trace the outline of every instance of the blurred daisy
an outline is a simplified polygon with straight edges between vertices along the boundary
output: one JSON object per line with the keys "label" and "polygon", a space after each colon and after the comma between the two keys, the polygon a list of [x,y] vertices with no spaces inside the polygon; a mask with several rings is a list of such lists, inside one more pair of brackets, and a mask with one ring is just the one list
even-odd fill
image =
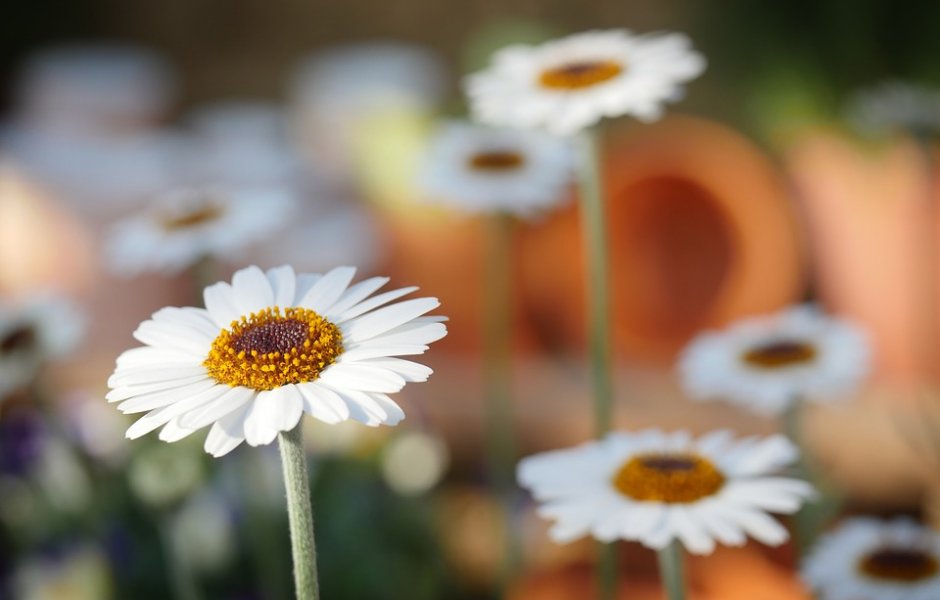
{"label": "blurred daisy", "polygon": [[736,442],[728,431],[714,431],[694,441],[687,432],[664,433],[656,429],[633,433],[613,433],[598,442],[532,456],[519,462],[518,479],[542,503],[538,514],[556,521],[549,534],[556,542],[565,543],[589,534],[606,543],[619,539],[639,542],[648,547],[662,549],[677,539],[693,554],[711,554],[717,543],[734,546],[744,545],[747,534],[768,545],[779,545],[788,539],[787,530],[766,513],[794,513],[815,492],[807,482],[771,475],[796,460],[799,450],[779,434],[762,440],[752,437]]}
{"label": "blurred daisy", "polygon": [[371,426],[397,424],[405,414],[387,394],[399,391],[408,381],[426,381],[432,369],[397,357],[424,353],[430,343],[447,335],[442,317],[422,316],[439,305],[437,298],[420,298],[387,304],[418,289],[404,288],[371,296],[389,280],[378,276],[350,285],[356,269],[341,266],[323,274],[296,274],[288,265],[265,272],[254,266],[236,272],[231,283],[221,282],[204,289],[206,309],[166,307],[157,312],[133,333],[144,346],[122,353],[108,385],[113,389],[106,397],[125,413],[147,412],[126,431],[131,440],[161,427],[160,439],[170,442],[180,440],[198,429],[212,425],[204,447],[213,456],[223,456],[246,440],[252,446],[271,443],[279,432],[294,429],[304,412],[329,424],[353,419]]}
{"label": "blurred daisy", "polygon": [[831,533],[822,536],[805,560],[801,572],[803,580],[818,593],[820,600],[934,600],[940,597],[940,534],[905,518],[900,518],[887,522],[869,518],[853,518],[847,520]]}
{"label": "blurred daisy", "polygon": [[434,200],[467,212],[505,212],[529,217],[557,204],[564,199],[573,171],[571,148],[566,140],[533,131],[498,129],[457,121],[449,121],[443,125],[432,139],[424,161],[421,182],[425,192]]}
{"label": "blurred daisy", "polygon": [[84,330],[84,319],[76,307],[64,299],[53,295],[42,295],[26,299],[14,305],[0,306],[0,399],[29,384],[45,361],[66,355],[76,347]]}
{"label": "blurred daisy", "polygon": [[940,134],[940,90],[902,82],[895,81],[884,83],[877,87],[859,92],[851,99],[848,109],[848,117],[860,130],[872,132],[887,131],[902,129],[922,134]]}
{"label": "blurred daisy", "polygon": [[749,408],[762,414],[773,415],[783,412],[795,401],[803,399],[823,401],[842,396],[855,389],[869,371],[870,351],[867,339],[862,331],[849,322],[824,315],[813,306],[804,305],[790,308],[771,316],[742,320],[719,332],[710,331],[700,334],[686,347],[679,359],[679,369],[684,388],[691,397],[701,400],[723,399]]}
{"label": "blurred daisy", "polygon": [[107,251],[110,266],[115,273],[131,276],[150,271],[175,274],[208,256],[222,257],[245,246],[265,239],[287,223],[294,210],[295,205],[290,194],[276,187],[248,187],[235,189],[205,187],[177,189],[160,196],[143,212],[115,224],[109,237]]}
{"label": "blurred daisy", "polygon": [[683,92],[681,85],[702,73],[705,67],[705,59],[692,49],[690,40],[684,35],[676,33],[636,35],[624,30],[587,31],[537,46],[516,45],[505,48],[495,54],[490,68],[467,77],[466,86],[474,116],[483,123],[499,126],[538,128],[562,135],[572,134],[597,122],[604,117],[631,115],[643,121],[654,121],[662,115],[663,103],[678,100]]}

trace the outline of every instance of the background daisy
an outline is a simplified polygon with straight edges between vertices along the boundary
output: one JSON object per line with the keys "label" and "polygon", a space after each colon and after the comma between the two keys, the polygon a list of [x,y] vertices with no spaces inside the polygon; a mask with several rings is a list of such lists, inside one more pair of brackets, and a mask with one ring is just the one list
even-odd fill
{"label": "background daisy", "polygon": [[511,45],[495,53],[490,68],[467,77],[465,86],[474,116],[482,122],[499,126],[538,128],[562,135],[572,134],[599,121],[603,117],[631,115],[643,121],[652,121],[660,118],[663,103],[679,99],[682,95],[682,84],[702,73],[705,67],[705,59],[691,48],[691,43],[685,35],[674,33],[637,36],[625,30],[583,32],[537,46]]}
{"label": "background daisy", "polygon": [[687,432],[666,433],[653,429],[634,433],[614,432],[600,441],[528,457],[519,463],[518,480],[540,503],[539,514],[556,522],[550,533],[556,542],[568,542],[588,534],[604,542],[619,540],[636,541],[660,551],[677,539],[693,554],[710,554],[717,544],[741,546],[749,535],[765,544],[779,545],[788,539],[788,531],[767,513],[794,513],[815,492],[807,482],[773,475],[797,459],[798,451],[786,438],[778,435],[763,439],[751,438],[735,441],[729,431],[713,431],[696,440]]}
{"label": "background daisy", "polygon": [[940,597],[940,534],[907,518],[884,521],[871,518],[853,518],[845,521],[830,533],[822,536],[802,566],[802,579],[817,593],[820,600],[933,600]]}
{"label": "background daisy", "polygon": [[423,353],[430,343],[447,335],[441,317],[421,316],[440,305],[436,298],[420,298],[390,303],[416,290],[412,287],[372,295],[389,280],[378,276],[350,285],[356,269],[342,266],[324,274],[296,274],[288,265],[265,272],[254,266],[236,272],[231,283],[220,282],[205,289],[206,309],[165,307],[139,326],[133,335],[145,345],[123,353],[111,378],[109,398],[124,413],[147,413],[126,431],[131,439],[162,427],[160,438],[171,443],[211,424],[204,448],[216,457],[226,454],[245,441],[254,446],[271,443],[279,432],[293,430],[304,412],[329,424],[352,419],[370,425],[394,425],[404,418],[403,410],[387,395],[399,391],[409,381],[426,381],[432,369],[398,357]]}
{"label": "background daisy", "polygon": [[552,207],[564,199],[573,174],[571,147],[567,141],[537,132],[486,127],[460,121],[448,121],[441,125],[427,149],[420,180],[424,191],[431,199],[462,211],[474,213],[501,212],[523,216],[531,216]]}
{"label": "background daisy", "polygon": [[106,248],[108,264],[114,272],[127,276],[153,271],[174,275],[205,257],[220,257],[263,239],[285,225],[294,213],[295,204],[289,191],[274,187],[197,187],[176,189],[159,196],[142,212],[116,223],[111,230]]}
{"label": "background daisy", "polygon": [[790,308],[774,315],[740,321],[721,331],[707,331],[696,337],[684,350],[679,358],[678,367],[686,394],[700,400],[724,399],[767,415],[780,414],[798,399],[821,401],[841,397],[854,390],[869,371],[871,356],[866,335],[852,323],[825,315],[813,306],[804,305]]}

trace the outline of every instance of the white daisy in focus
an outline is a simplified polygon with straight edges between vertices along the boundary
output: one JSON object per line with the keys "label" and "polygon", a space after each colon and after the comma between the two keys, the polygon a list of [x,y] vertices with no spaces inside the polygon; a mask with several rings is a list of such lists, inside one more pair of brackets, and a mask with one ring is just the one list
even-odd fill
{"label": "white daisy in focus", "polygon": [[85,328],[85,320],[78,308],[65,299],[51,294],[47,294],[25,299],[15,304],[0,305],[0,399],[11,393],[28,385],[36,376],[39,370],[46,361],[63,357],[73,350],[80,340]]}
{"label": "white daisy in focus", "polygon": [[679,100],[684,92],[681,85],[703,73],[706,63],[702,55],[692,49],[690,40],[684,34],[674,33],[636,35],[624,30],[587,31],[536,46],[517,45],[504,48],[495,54],[490,68],[467,77],[465,86],[475,118],[484,123],[497,126],[537,128],[561,135],[570,135],[596,123],[604,117],[631,115],[646,123],[660,118],[664,103]]}
{"label": "white daisy in focus", "polygon": [[689,552],[709,555],[718,543],[731,546],[742,546],[748,535],[767,545],[779,545],[788,539],[788,531],[767,513],[793,514],[814,494],[813,487],[803,481],[773,475],[796,460],[799,450],[780,434],[765,439],[751,438],[735,441],[729,431],[713,431],[694,441],[688,432],[666,433],[653,429],[636,433],[614,432],[598,442],[590,442],[573,448],[543,453],[521,460],[516,474],[521,485],[531,490],[536,500],[540,502],[539,515],[556,521],[549,534],[556,542],[565,543],[589,534],[603,542],[618,540],[637,541],[648,547],[661,550],[674,540],[680,541]]}
{"label": "white daisy in focus", "polygon": [[115,224],[110,233],[107,246],[107,257],[110,268],[117,274],[131,276],[153,271],[171,275],[179,272],[208,256],[223,257],[248,245],[262,241],[286,225],[294,212],[295,203],[291,194],[277,187],[241,187],[237,189],[218,187],[199,187],[173,190],[158,197],[142,212]]}
{"label": "white daisy in focus", "polygon": [[166,307],[141,324],[133,336],[145,346],[126,351],[118,358],[107,398],[125,413],[147,412],[126,431],[131,440],[161,427],[160,440],[175,442],[206,426],[212,425],[204,446],[211,455],[222,456],[245,441],[254,446],[272,443],[279,432],[294,429],[304,412],[329,424],[353,419],[371,426],[397,424],[405,415],[388,394],[400,391],[407,382],[425,381],[431,373],[429,367],[398,357],[425,353],[429,344],[447,335],[443,317],[424,316],[439,305],[437,298],[419,298],[388,304],[418,289],[410,286],[372,296],[389,279],[375,276],[350,286],[356,269],[342,266],[323,274],[295,274],[290,266],[263,271],[254,266],[236,272],[231,283],[221,282],[205,288],[206,309]]}
{"label": "white daisy in focus", "polygon": [[827,316],[813,306],[803,305],[790,308],[771,316],[746,319],[735,323],[722,331],[707,331],[694,338],[681,354],[678,365],[683,386],[690,397],[700,400],[723,399],[769,416],[782,413],[795,402],[803,400],[827,401],[843,397],[854,390],[869,372],[871,352],[867,337],[858,327],[847,321]]}
{"label": "white daisy in focus", "polygon": [[564,199],[573,174],[572,151],[567,140],[539,132],[514,129],[498,129],[457,121],[444,123],[432,139],[423,162],[421,185],[431,199],[464,211],[476,213],[503,212],[524,216],[532,216],[556,205]]}
{"label": "white daisy in focus", "polygon": [[845,521],[835,530],[821,537],[804,561],[800,574],[806,584],[818,593],[819,600],[935,600],[940,597],[940,533],[904,518],[885,521],[869,518],[853,518]]}
{"label": "white daisy in focus", "polygon": [[850,100],[847,112],[849,120],[862,131],[875,132],[898,130],[906,130],[920,134],[933,135],[940,133],[940,90],[897,81],[892,81],[858,93]]}

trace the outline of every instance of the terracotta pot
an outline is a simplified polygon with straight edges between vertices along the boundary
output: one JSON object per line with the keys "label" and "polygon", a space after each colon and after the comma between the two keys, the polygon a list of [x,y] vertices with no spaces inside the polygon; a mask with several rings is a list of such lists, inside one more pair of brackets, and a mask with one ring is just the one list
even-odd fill
{"label": "terracotta pot", "polygon": [[[700,329],[725,323],[744,315],[771,311],[800,298],[804,276],[802,249],[786,187],[767,157],[738,133],[716,123],[688,117],[673,117],[655,125],[611,131],[605,141],[604,180],[607,191],[613,324],[617,349],[631,358],[666,363]],[[544,340],[560,345],[583,345],[584,319],[583,265],[580,221],[576,205],[551,217],[542,227],[529,230],[523,241],[521,270],[529,310]]]}

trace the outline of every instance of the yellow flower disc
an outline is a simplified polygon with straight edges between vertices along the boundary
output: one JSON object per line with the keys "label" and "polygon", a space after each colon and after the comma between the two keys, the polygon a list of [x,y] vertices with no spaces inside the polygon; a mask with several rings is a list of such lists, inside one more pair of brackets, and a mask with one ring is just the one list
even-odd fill
{"label": "yellow flower disc", "polygon": [[269,390],[286,385],[314,381],[343,351],[342,336],[338,327],[312,310],[295,307],[284,309],[283,314],[279,307],[270,307],[232,322],[229,329],[223,329],[213,341],[209,355],[203,363],[211,377],[222,384],[246,387],[261,391]]}
{"label": "yellow flower disc", "polygon": [[543,87],[556,90],[577,90],[587,88],[610,80],[621,74],[624,69],[623,65],[613,61],[582,61],[564,64],[545,70],[540,74],[539,82]]}
{"label": "yellow flower disc", "polygon": [[633,500],[672,503],[689,503],[714,494],[722,488],[726,478],[710,461],[695,454],[657,454],[640,455],[633,457],[622,466],[613,477],[612,483],[619,492]]}

